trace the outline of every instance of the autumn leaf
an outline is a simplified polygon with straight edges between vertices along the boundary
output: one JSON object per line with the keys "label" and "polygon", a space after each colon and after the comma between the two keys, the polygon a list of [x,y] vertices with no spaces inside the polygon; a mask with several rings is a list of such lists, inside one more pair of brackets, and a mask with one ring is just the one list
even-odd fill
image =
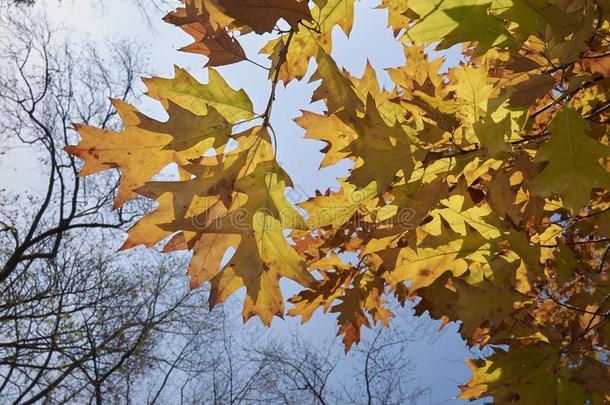
{"label": "autumn leaf", "polygon": [[511,289],[509,285],[496,285],[488,280],[484,280],[481,284],[474,286],[458,277],[441,277],[431,286],[423,290],[420,294],[422,299],[415,308],[416,314],[421,314],[425,311],[429,311],[430,315],[438,319],[445,317],[451,320],[461,320],[459,331],[463,338],[473,345],[484,346],[488,341],[490,335],[505,324],[510,328],[515,321],[514,316],[518,311],[519,307],[525,305],[526,297]]}
{"label": "autumn leaf", "polygon": [[193,38],[195,42],[187,46],[180,49],[181,51],[201,54],[208,57],[208,61],[206,66],[220,66],[239,62],[247,59],[245,52],[237,40],[228,33],[224,26],[225,22],[213,20],[215,14],[210,14],[207,8],[214,7],[211,2],[206,3],[202,2],[197,6],[193,0],[192,2],[186,1],[185,7],[169,14],[164,19],[164,21],[178,26]]}
{"label": "autumn leaf", "polygon": [[325,100],[328,109],[327,115],[335,113],[339,110],[344,108],[348,113],[354,113],[358,110],[362,110],[363,107],[362,103],[354,91],[352,83],[340,70],[333,59],[321,48],[318,48],[317,59],[318,67],[310,81],[322,80],[319,87],[315,90],[312,97],[312,101]]}
{"label": "autumn leaf", "polygon": [[344,150],[357,136],[355,130],[345,123],[334,114],[328,115],[317,114],[309,111],[302,111],[302,116],[294,120],[298,125],[306,130],[305,138],[323,141],[327,144],[321,151],[324,155],[322,162],[320,164],[320,168],[327,167],[337,163],[350,155],[350,152]]}
{"label": "autumn leaf", "polygon": [[[352,155],[363,159],[362,165],[353,169],[349,181],[360,187],[365,187],[373,181],[376,185],[378,193],[382,193],[386,191],[399,173],[404,179],[409,179],[414,167],[409,140],[401,126],[397,123],[392,126],[388,126],[380,115],[373,98],[369,96],[366,105],[366,112],[363,118],[356,117],[354,124],[358,137],[343,150],[350,151]],[[392,155],[388,155],[389,150],[396,151]]]}
{"label": "autumn leaf", "polygon": [[[82,139],[79,145],[65,147],[66,151],[85,160],[85,164],[79,175],[86,175],[113,168],[118,168],[122,175],[118,194],[115,200],[115,209],[136,196],[134,190],[143,185],[167,165],[180,160],[199,157],[208,149],[226,144],[230,130],[223,118],[218,116],[215,110],[209,109],[210,116],[200,116],[177,106],[171,101],[167,101],[170,110],[194,125],[177,133],[174,121],[177,117],[173,114],[172,120],[165,123],[152,120],[137,112],[135,108],[121,101],[115,100],[114,104],[125,125],[124,131],[115,133],[88,126],[77,125],[77,128]],[[151,153],[155,158],[151,159]]]}
{"label": "autumn leaf", "polygon": [[239,22],[253,28],[252,29],[259,34],[272,31],[280,18],[285,20],[294,29],[296,29],[300,21],[311,21],[311,16],[307,1],[301,0],[216,0],[218,4],[224,11],[228,15],[234,18]]}
{"label": "autumn leaf", "polygon": [[[355,0],[328,0],[318,2],[311,11],[313,19],[313,27],[304,27],[294,34],[289,47],[293,50],[286,56],[286,63],[279,67],[279,78],[286,84],[295,79],[299,80],[303,78],[308,68],[310,59],[316,55],[320,46],[328,55],[332,50],[332,31],[335,26],[339,26],[345,34],[349,36],[353,25]],[[290,34],[286,34],[280,38],[270,41],[260,52],[271,56],[271,60],[276,59],[284,44]]]}
{"label": "autumn leaf", "polygon": [[207,113],[208,106],[215,108],[226,120],[233,124],[240,121],[249,119],[254,116],[252,104],[244,90],[235,90],[228,85],[221,75],[212,69],[208,69],[208,83],[202,85],[184,69],[175,66],[175,77],[171,79],[159,78],[153,78],[143,79],[148,89],[147,95],[160,101],[166,107],[169,100],[182,107],[197,114],[203,114]]}
{"label": "autumn leaf", "polygon": [[588,135],[589,130],[587,122],[572,108],[566,105],[555,117],[549,128],[550,136],[549,141],[542,146],[536,156],[536,162],[549,162],[544,170],[534,180],[534,190],[538,195],[545,196],[555,193],[560,195],[568,207],[576,210],[581,208],[590,198],[592,188],[610,189],[610,174],[601,164],[601,159],[610,157],[610,147],[599,143],[592,139]]}
{"label": "autumn leaf", "polygon": [[489,12],[491,3],[481,0],[437,0],[431,1],[417,0],[408,2],[409,9],[419,17],[414,24],[408,27],[404,40],[417,43],[426,43],[441,40],[437,48],[444,49],[458,43],[473,41],[478,41],[478,52],[482,53],[492,47],[508,46],[513,43],[512,36],[504,26],[503,22]]}
{"label": "autumn leaf", "polygon": [[328,195],[323,195],[317,196],[299,204],[301,207],[309,212],[308,225],[311,229],[315,229],[331,225],[334,228],[339,228],[353,217],[360,208],[376,204],[376,188],[374,184],[370,184],[362,190],[351,184],[343,182],[339,191]]}
{"label": "autumn leaf", "polygon": [[556,82],[552,76],[535,74],[536,75],[530,75],[527,80],[519,83],[515,86],[515,91],[510,98],[510,104],[516,106],[525,105],[529,105],[539,98],[541,98],[548,93],[555,86]]}

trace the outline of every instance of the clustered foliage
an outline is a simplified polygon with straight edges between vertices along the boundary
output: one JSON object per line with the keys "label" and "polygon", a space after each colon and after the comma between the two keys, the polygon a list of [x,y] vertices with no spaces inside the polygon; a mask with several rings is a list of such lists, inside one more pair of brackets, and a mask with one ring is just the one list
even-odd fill
{"label": "clustered foliage", "polygon": [[[152,120],[124,102],[114,102],[126,126],[123,132],[109,132],[88,126],[79,126],[82,143],[67,150],[85,160],[83,175],[117,167],[122,176],[116,207],[139,194],[159,201],[158,208],[134,226],[124,247],[155,244],[170,237],[165,250],[193,250],[189,272],[193,286],[210,281],[212,307],[245,286],[244,320],[257,315],[266,325],[286,311],[278,280],[286,276],[305,287],[292,299],[289,314],[308,320],[316,309],[338,313],[337,322],[347,350],[360,339],[361,326],[387,325],[393,315],[388,306],[389,300],[417,300],[416,311],[446,322],[461,321],[460,332],[469,345],[490,348],[488,358],[467,361],[474,375],[461,389],[461,399],[493,397],[496,402],[551,403],[599,403],[610,400],[610,370],[607,359],[610,342],[610,285],[608,255],[610,247],[609,101],[610,83],[610,3],[606,0],[384,0],[379,7],[386,8],[396,40],[405,44],[406,65],[388,70],[396,87],[382,90],[370,65],[360,79],[339,68],[332,57],[332,31],[337,25],[348,36],[352,28],[354,0],[183,0],[185,7],[169,14],[165,19],[193,36],[195,42],[182,50],[206,55],[211,67],[249,60],[238,39],[244,35],[276,33],[261,51],[269,55],[271,88],[267,110],[257,115],[244,91],[231,89],[217,72],[209,67],[209,83],[203,85],[179,68],[172,79],[145,79],[149,96],[162,102],[170,118],[165,123]],[[300,204],[308,214],[304,218],[283,196],[291,181],[274,158],[272,114],[276,85],[304,78],[312,56],[318,65],[312,80],[321,80],[312,101],[325,100],[326,114],[306,112],[296,122],[307,131],[307,138],[325,141],[323,167],[348,159],[355,163],[348,178],[340,180],[341,190],[322,194]],[[464,62],[441,73],[442,60],[429,60],[425,48],[433,44],[440,50],[459,44]],[[179,166],[181,181],[149,181],[171,162]],[[235,124],[257,124],[242,132],[232,130]],[[226,265],[220,263],[229,248],[236,250]],[[289,230],[292,244],[283,236]]]}

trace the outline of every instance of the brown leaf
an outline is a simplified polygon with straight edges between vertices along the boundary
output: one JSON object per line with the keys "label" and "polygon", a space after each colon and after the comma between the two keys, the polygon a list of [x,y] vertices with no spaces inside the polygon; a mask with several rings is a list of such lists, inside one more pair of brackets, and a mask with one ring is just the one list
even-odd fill
{"label": "brown leaf", "polygon": [[205,66],[219,66],[226,65],[242,61],[247,59],[245,52],[242,47],[236,39],[232,37],[225,30],[219,30],[212,32],[207,31],[205,25],[201,23],[193,23],[180,27],[195,39],[194,43],[179,49],[182,51],[204,55],[208,57],[208,61]]}
{"label": "brown leaf", "polygon": [[[192,37],[195,42],[180,49],[181,51],[204,55],[208,57],[208,61],[206,66],[220,66],[239,62],[247,59],[244,51],[239,42],[228,33],[223,25],[223,22],[211,20],[211,16],[205,7],[206,2],[197,7],[194,2],[187,2],[185,7],[169,14],[163,20],[179,27]],[[207,3],[209,8],[210,3]]]}
{"label": "brown leaf", "polygon": [[548,74],[533,74],[526,80],[520,83],[515,86],[515,91],[510,98],[510,106],[523,106],[531,104],[536,100],[546,95],[556,84],[555,78]]}
{"label": "brown leaf", "polygon": [[292,28],[296,30],[301,20],[310,21],[312,18],[307,1],[303,0],[217,0],[219,6],[223,8],[226,14],[234,18],[240,22],[252,28],[256,33],[261,34],[272,31],[276,25],[279,19],[284,19]]}

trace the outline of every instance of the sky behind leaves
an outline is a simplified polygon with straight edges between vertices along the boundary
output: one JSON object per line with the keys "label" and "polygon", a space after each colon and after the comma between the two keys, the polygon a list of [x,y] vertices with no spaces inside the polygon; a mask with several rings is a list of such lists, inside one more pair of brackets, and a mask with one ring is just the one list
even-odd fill
{"label": "sky behind leaves", "polygon": [[[150,60],[147,64],[149,71],[141,73],[170,77],[174,70],[174,64],[185,68],[200,81],[207,81],[203,57],[183,53],[176,50],[190,42],[189,37],[178,29],[161,21],[162,11],[151,10],[149,22],[134,6],[126,6],[125,1],[109,0],[102,5],[92,6],[93,0],[56,3],[49,0],[45,6],[52,21],[75,33],[73,39],[103,42],[112,39],[126,39],[138,41],[146,45]],[[303,81],[291,84],[286,88],[279,86],[273,115],[274,126],[278,135],[278,160],[293,179],[296,187],[288,197],[293,202],[303,200],[317,189],[338,188],[336,178],[347,174],[348,162],[317,171],[323,156],[319,151],[322,143],[303,139],[304,131],[293,122],[304,106],[317,112],[322,110],[323,104],[308,105],[316,85]],[[405,62],[401,45],[392,39],[392,32],[385,27],[387,19],[386,10],[375,10],[376,1],[357,2],[354,28],[349,40],[335,27],[333,56],[338,63],[356,76],[362,75],[367,59],[380,74],[380,83],[389,83],[388,77],[383,68],[398,66]],[[451,399],[457,394],[456,382],[465,382],[469,374],[463,359],[469,352],[456,332],[457,326],[453,324],[410,347],[418,364],[416,377],[431,388],[430,403],[459,402]],[[247,62],[218,69],[232,87],[245,89],[253,101],[255,111],[263,111],[268,95],[267,72]],[[333,316],[314,316],[313,320],[300,328],[304,336],[316,341],[332,339],[335,333],[335,322]],[[250,36],[243,39],[242,44],[251,59],[264,65],[268,64],[265,55],[255,55],[265,41],[265,37]],[[11,182],[9,177],[9,188],[25,187],[36,190],[36,164],[26,164],[26,177],[20,176],[20,181]],[[163,109],[153,100],[143,96],[136,105],[144,112],[156,118],[163,118]],[[297,327],[298,319],[288,317],[285,322],[275,319],[270,332],[282,335]],[[448,50],[446,65],[457,64],[458,51]],[[14,163],[18,162],[23,169],[25,151],[21,150],[13,156]],[[422,317],[416,324],[434,330],[437,325]],[[299,290],[285,279],[281,285],[288,294]],[[311,64],[308,76],[315,70],[315,64]],[[143,85],[136,91],[140,93],[146,89]],[[257,318],[249,324],[257,323]]]}

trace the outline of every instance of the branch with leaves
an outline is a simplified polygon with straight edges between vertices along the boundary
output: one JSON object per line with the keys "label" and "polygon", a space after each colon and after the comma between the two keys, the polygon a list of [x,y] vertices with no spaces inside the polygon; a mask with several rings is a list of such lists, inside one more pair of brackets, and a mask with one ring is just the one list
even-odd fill
{"label": "branch with leaves", "polygon": [[[610,401],[606,356],[610,348],[608,323],[589,323],[598,304],[610,291],[607,279],[610,190],[608,103],[610,98],[609,9],[604,2],[515,2],[501,7],[450,0],[381,1],[394,37],[404,45],[405,65],[387,69],[395,87],[383,90],[370,64],[360,79],[339,67],[332,54],[332,32],[337,25],[348,36],[353,26],[354,0],[303,1],[249,0],[183,0],[184,6],[165,18],[193,36],[195,42],[182,50],[206,55],[210,67],[249,61],[239,39],[244,35],[272,34],[261,52],[270,56],[271,95],[264,113],[256,115],[245,92],[230,88],[212,67],[208,68],[209,83],[202,85],[181,69],[172,79],[147,78],[148,95],[162,103],[170,118],[168,122],[155,122],[124,103],[115,103],[127,129],[111,135],[92,127],[80,126],[81,143],[66,150],[85,161],[83,175],[118,167],[122,177],[117,207],[139,194],[158,201],[158,208],[134,226],[124,247],[151,246],[166,240],[166,251],[187,250],[194,252],[188,271],[194,287],[204,282],[211,282],[210,306],[216,305],[241,288],[247,289],[243,309],[244,320],[257,315],[266,325],[286,311],[278,280],[284,276],[304,286],[288,313],[308,321],[316,310],[335,313],[347,349],[359,342],[361,328],[391,324],[391,303],[417,300],[416,311],[446,322],[461,321],[460,333],[469,345],[490,348],[489,357],[468,362],[474,377],[461,388],[461,399],[493,397],[498,404],[518,400],[530,403],[557,402],[568,388],[575,403]],[[276,160],[269,132],[276,85],[304,79],[312,56],[318,65],[310,81],[320,81],[311,102],[323,100],[328,108],[323,115],[307,111],[296,122],[307,131],[306,138],[324,141],[322,168],[349,158],[354,166],[338,192],[321,192],[299,206],[309,214],[304,218],[283,196],[292,183]],[[443,72],[443,59],[432,60],[424,50],[433,43],[439,51],[459,44],[463,62]],[[149,180],[171,162],[179,165],[180,181],[156,182]],[[256,116],[263,124],[233,135],[229,127]],[[237,149],[225,149],[230,136],[238,143]],[[231,247],[236,250],[226,264],[221,260]],[[557,301],[544,299],[548,290],[555,291]],[[213,147],[215,156],[202,155]]]}

